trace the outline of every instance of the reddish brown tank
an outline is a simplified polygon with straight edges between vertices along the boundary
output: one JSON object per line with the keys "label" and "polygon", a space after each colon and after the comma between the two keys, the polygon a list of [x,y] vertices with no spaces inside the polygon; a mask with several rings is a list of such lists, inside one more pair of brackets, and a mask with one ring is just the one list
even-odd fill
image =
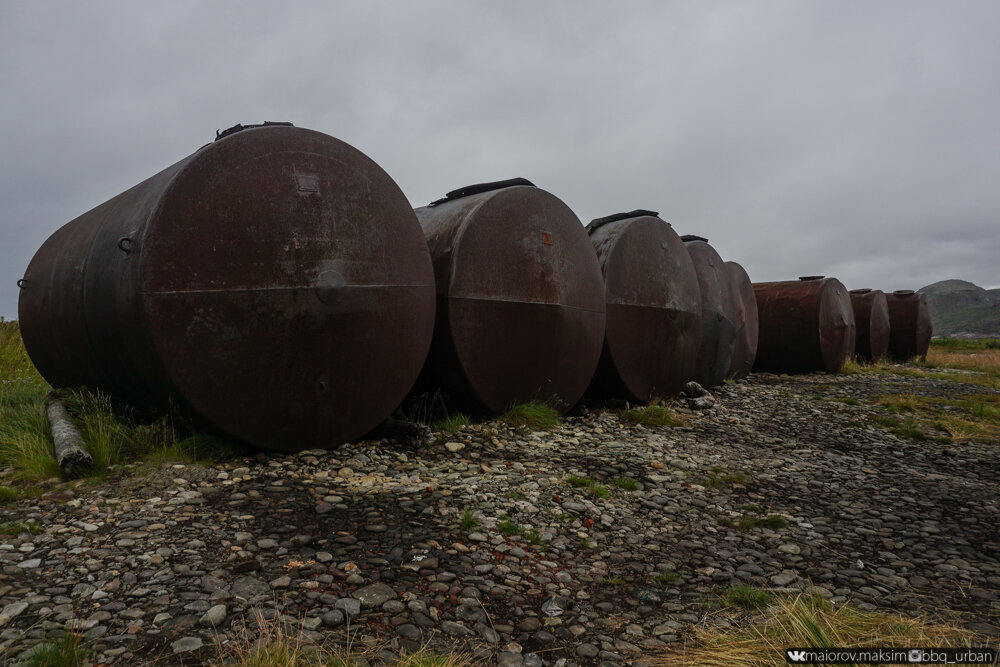
{"label": "reddish brown tank", "polygon": [[862,289],[851,290],[850,295],[856,323],[856,335],[855,356],[859,361],[872,362],[887,356],[890,336],[890,323],[886,298],[882,291],[867,288]]}
{"label": "reddish brown tank", "polygon": [[697,274],[683,242],[670,225],[651,211],[637,210],[594,220],[587,229],[599,259],[604,277],[607,318],[605,339],[599,365],[590,389],[592,395],[627,399],[646,403],[656,396],[677,394],[693,376],[695,359],[700,344],[701,308]]}
{"label": "reddish brown tank", "polygon": [[695,366],[694,380],[706,387],[718,385],[728,376],[735,345],[736,327],[731,319],[732,313],[729,304],[728,282],[722,259],[703,237],[686,235],[681,237],[693,261],[698,280],[702,314],[701,340]]}
{"label": "reddish brown tank", "polygon": [[753,283],[759,315],[759,338],[754,372],[805,373],[819,371],[838,372],[853,351],[855,336],[855,321],[848,291],[839,280],[820,276],[805,276],[796,281]]}
{"label": "reddish brown tank", "polygon": [[727,376],[736,379],[745,378],[752,370],[757,351],[759,328],[757,305],[752,283],[745,269],[737,262],[725,262],[724,267],[728,285],[728,296],[727,303],[730,310],[730,319],[736,328],[733,354]]}
{"label": "reddish brown tank", "polygon": [[90,386],[145,410],[160,411],[174,405],[212,429],[260,448],[287,451],[333,446],[362,435],[386,418],[408,392],[422,365],[431,340],[434,315],[433,269],[419,225],[401,189],[377,164],[356,149],[325,134],[279,123],[249,128],[237,126],[183,160],[66,224],[47,240],[26,269],[19,305],[22,334],[31,359],[53,386]]}
{"label": "reddish brown tank", "polygon": [[438,385],[468,409],[498,414],[514,404],[529,401],[545,402],[565,412],[584,394],[600,357],[605,325],[604,286],[596,254],[579,219],[560,199],[521,178],[465,187],[417,211],[433,260],[437,286],[438,310],[434,340],[422,384]]}
{"label": "reddish brown tank", "polygon": [[926,295],[908,290],[899,290],[886,295],[890,325],[890,334],[888,350],[889,357],[894,360],[904,362],[916,357],[925,360],[932,334],[932,323]]}

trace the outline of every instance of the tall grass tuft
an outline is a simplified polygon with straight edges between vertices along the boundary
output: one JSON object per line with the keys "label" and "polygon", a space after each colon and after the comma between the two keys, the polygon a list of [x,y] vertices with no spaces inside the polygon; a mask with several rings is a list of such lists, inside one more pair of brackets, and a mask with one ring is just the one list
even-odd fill
{"label": "tall grass tuft", "polygon": [[537,402],[529,402],[512,406],[499,419],[518,429],[535,430],[550,430],[559,426],[562,422],[560,413],[554,408],[545,404]]}
{"label": "tall grass tuft", "polygon": [[27,659],[23,664],[27,667],[82,667],[85,663],[87,656],[87,651],[80,636],[73,633],[67,633],[57,640],[40,644],[30,653]]}
{"label": "tall grass tuft", "polygon": [[[133,412],[114,405],[107,395],[80,390],[65,390],[60,393],[95,462],[90,477],[105,478],[110,466],[145,460],[219,461],[244,454],[245,450],[213,436],[199,433],[179,440],[169,416],[149,424],[143,423]],[[59,477],[60,472],[53,452],[46,408],[50,388],[31,363],[21,339],[17,322],[0,321],[0,465],[12,466],[15,480],[29,481]]]}
{"label": "tall grass tuft", "polygon": [[657,426],[676,427],[685,425],[685,420],[672,412],[669,407],[658,405],[652,405],[641,408],[624,410],[621,414],[625,418],[645,426]]}
{"label": "tall grass tuft", "polygon": [[785,649],[792,647],[820,649],[842,647],[870,648],[961,647],[988,645],[971,632],[957,628],[930,623],[924,620],[886,614],[863,612],[848,605],[834,607],[820,596],[778,599],[774,613],[750,626],[727,632],[716,630],[695,629],[696,637],[694,643],[673,649],[645,663],[653,667],[692,665],[706,667],[777,667],[786,665]]}

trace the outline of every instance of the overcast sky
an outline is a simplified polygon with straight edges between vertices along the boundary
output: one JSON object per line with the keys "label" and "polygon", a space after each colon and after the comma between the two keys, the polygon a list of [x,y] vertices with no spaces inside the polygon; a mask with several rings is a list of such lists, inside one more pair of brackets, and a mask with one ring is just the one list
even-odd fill
{"label": "overcast sky", "polygon": [[724,258],[742,262],[754,281],[786,279],[809,273],[838,276],[849,288],[912,289],[944,278],[964,278],[986,287],[1000,283],[1000,2],[849,1],[627,2],[225,2],[60,2],[0,0],[0,317],[16,318],[17,281],[38,245],[62,224],[184,157],[233,124],[285,120],[344,139],[380,163],[417,207],[468,183],[522,176],[562,198],[584,220],[638,207],[656,210],[680,232],[706,235]]}

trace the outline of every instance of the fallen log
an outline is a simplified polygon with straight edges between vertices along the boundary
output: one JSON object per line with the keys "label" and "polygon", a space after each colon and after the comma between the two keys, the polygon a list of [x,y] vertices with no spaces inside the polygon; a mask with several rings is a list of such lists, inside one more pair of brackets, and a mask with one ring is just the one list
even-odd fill
{"label": "fallen log", "polygon": [[63,477],[68,478],[74,477],[89,470],[93,467],[93,458],[83,447],[84,441],[79,431],[71,419],[67,409],[60,396],[57,392],[52,392],[49,396],[47,407],[47,415],[50,423],[54,454]]}

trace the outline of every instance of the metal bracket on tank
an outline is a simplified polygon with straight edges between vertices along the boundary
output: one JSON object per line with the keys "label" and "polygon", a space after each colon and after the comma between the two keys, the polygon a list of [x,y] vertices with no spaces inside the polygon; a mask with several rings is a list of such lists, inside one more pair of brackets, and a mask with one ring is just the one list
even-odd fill
{"label": "metal bracket on tank", "polygon": [[707,238],[696,235],[681,235],[681,240],[686,243],[694,241],[708,242]]}
{"label": "metal bracket on tank", "polygon": [[134,242],[132,238],[127,237],[123,237],[118,240],[117,245],[118,248],[127,255],[131,254],[133,247]]}
{"label": "metal bracket on tank", "polygon": [[244,130],[249,129],[264,127],[280,126],[295,127],[291,122],[280,122],[266,121],[260,124],[256,124],[246,125],[238,124],[220,132],[218,129],[216,132],[215,142],[226,137]]}
{"label": "metal bracket on tank", "polygon": [[21,289],[25,289],[26,286],[28,282],[26,278],[22,278],[18,280],[17,279],[16,285]]}
{"label": "metal bracket on tank", "polygon": [[588,234],[591,234],[603,225],[616,221],[643,216],[648,216],[657,217],[659,212],[642,209],[637,209],[632,211],[618,213],[592,220],[585,228]]}
{"label": "metal bracket on tank", "polygon": [[453,200],[473,195],[514,186],[521,186],[538,187],[531,182],[523,178],[513,178],[513,179],[469,185],[446,193],[445,197],[441,198],[430,203],[427,207],[434,207],[440,204]]}

